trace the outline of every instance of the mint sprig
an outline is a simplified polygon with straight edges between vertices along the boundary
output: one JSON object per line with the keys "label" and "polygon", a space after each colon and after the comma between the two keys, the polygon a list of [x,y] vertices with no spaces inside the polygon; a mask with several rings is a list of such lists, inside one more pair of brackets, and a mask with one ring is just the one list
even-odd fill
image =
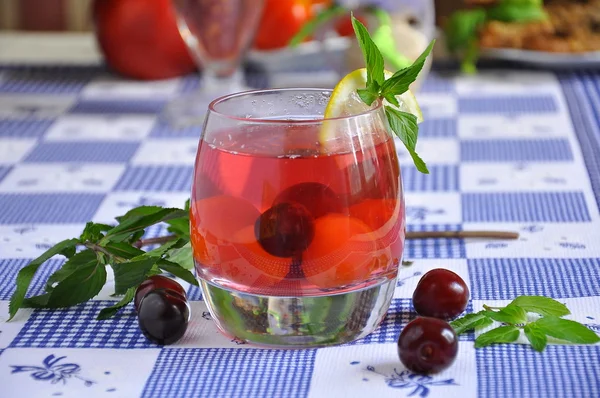
{"label": "mint sprig", "polygon": [[410,113],[399,111],[400,103],[396,97],[408,91],[409,87],[416,79],[423,67],[426,59],[432,50],[436,40],[432,41],[422,54],[409,66],[398,71],[386,81],[384,71],[384,62],[382,54],[371,38],[367,29],[359,20],[352,16],[352,22],[356,36],[364,58],[367,72],[367,78],[366,87],[357,90],[358,95],[365,104],[370,105],[377,99],[385,100],[392,105],[385,107],[385,113],[390,129],[399,137],[411,156],[416,167],[420,172],[428,174],[429,172],[425,163],[416,152],[416,145],[418,137],[418,126],[416,117]]}
{"label": "mint sprig", "polygon": [[[184,209],[143,206],[132,209],[124,215],[116,218],[118,222],[115,226],[89,222],[84,229],[79,238],[65,240],[55,245],[19,271],[16,280],[16,289],[10,300],[9,309],[10,321],[20,308],[57,308],[68,307],[88,301],[97,295],[106,283],[108,266],[113,267],[115,282],[115,295],[125,295],[118,303],[101,311],[97,319],[105,319],[117,313],[119,309],[132,302],[136,287],[149,276],[165,272],[170,273],[194,285],[199,285],[191,270],[193,266],[189,244],[189,225],[188,204]],[[45,293],[37,296],[25,298],[28,289],[39,267],[48,260],[59,255],[66,257],[67,261],[49,277],[45,284]],[[156,249],[149,251],[144,251],[135,246],[145,245],[141,240],[146,228],[159,223],[166,223],[170,232],[174,235]]]}
{"label": "mint sprig", "polygon": [[[479,335],[475,341],[475,348],[483,347],[497,343],[510,343],[518,340],[522,329],[534,350],[541,352],[545,349],[550,336],[558,341],[579,344],[594,344],[600,342],[600,336],[581,323],[561,318],[571,313],[565,305],[553,299],[542,296],[519,296],[506,306],[501,308],[495,308],[484,305],[484,310],[476,313],[468,314],[450,323],[458,335],[473,330],[479,330],[490,325],[495,321],[504,324]],[[529,313],[537,314],[537,319],[530,321]]]}

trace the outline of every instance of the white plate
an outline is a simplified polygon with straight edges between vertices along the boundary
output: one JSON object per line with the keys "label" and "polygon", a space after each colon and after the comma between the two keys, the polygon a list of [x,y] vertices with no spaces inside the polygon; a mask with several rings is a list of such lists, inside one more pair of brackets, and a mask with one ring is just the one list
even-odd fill
{"label": "white plate", "polygon": [[555,53],[529,50],[513,49],[484,49],[481,54],[483,59],[491,59],[512,61],[535,66],[554,68],[569,68],[596,67],[600,66],[600,52],[574,53]]}

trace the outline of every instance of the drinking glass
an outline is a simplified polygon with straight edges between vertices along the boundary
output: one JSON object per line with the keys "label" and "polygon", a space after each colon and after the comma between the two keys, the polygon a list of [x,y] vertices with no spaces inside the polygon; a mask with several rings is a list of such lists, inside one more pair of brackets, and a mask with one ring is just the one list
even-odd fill
{"label": "drinking glass", "polygon": [[202,86],[200,90],[172,101],[167,107],[164,116],[174,125],[182,126],[202,122],[209,103],[215,99],[224,95],[250,89],[244,83],[240,64],[255,35],[262,13],[264,0],[171,0],[174,7],[179,31],[195,61],[203,70]]}
{"label": "drinking glass", "polygon": [[324,119],[323,114],[332,91],[318,89],[274,89],[244,92],[223,97],[210,104],[196,158],[190,211],[191,237],[195,265],[207,305],[217,325],[226,335],[260,345],[274,347],[309,347],[345,343],[365,336],[376,328],[384,317],[392,299],[404,245],[405,223],[404,201],[397,155],[381,103],[376,101],[368,111],[356,115]]}

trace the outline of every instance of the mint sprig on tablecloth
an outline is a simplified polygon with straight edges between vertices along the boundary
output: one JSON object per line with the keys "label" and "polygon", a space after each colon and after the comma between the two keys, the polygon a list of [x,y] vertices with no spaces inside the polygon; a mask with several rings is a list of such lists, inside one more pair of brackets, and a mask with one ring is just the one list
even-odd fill
{"label": "mint sprig on tablecloth", "polygon": [[561,318],[571,313],[565,305],[553,299],[542,296],[519,296],[506,306],[498,308],[484,305],[484,310],[466,315],[451,322],[452,327],[458,335],[473,330],[480,330],[490,325],[495,321],[503,323],[503,325],[490,330],[478,336],[475,341],[475,347],[479,348],[498,343],[511,343],[518,339],[522,330],[534,349],[541,352],[545,349],[549,337],[556,339],[558,343],[593,344],[600,342],[600,336],[582,324],[574,321]]}

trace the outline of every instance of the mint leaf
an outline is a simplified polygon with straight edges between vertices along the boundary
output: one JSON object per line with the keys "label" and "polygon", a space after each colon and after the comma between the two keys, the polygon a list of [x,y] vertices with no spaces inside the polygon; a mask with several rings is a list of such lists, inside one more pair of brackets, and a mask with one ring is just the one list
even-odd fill
{"label": "mint leaf", "polygon": [[417,140],[418,132],[417,118],[412,114],[400,111],[386,105],[385,111],[389,125],[392,130],[401,140],[409,152],[418,170],[423,173],[428,174],[429,172],[425,163],[417,154],[415,150]]}
{"label": "mint leaf", "polygon": [[61,268],[54,272],[48,279],[45,286],[45,290],[49,292],[53,289],[53,285],[58,282],[62,281],[74,272],[80,267],[93,262],[94,264],[97,260],[96,253],[91,250],[85,250],[76,254],[63,264]]}
{"label": "mint leaf", "polygon": [[98,223],[88,222],[85,227],[79,239],[83,242],[89,241],[90,242],[96,242],[100,240],[104,235],[102,233],[108,231],[114,227],[112,226]]}
{"label": "mint leaf", "polygon": [[400,95],[407,91],[409,87],[416,79],[423,67],[427,57],[431,52],[435,44],[435,40],[432,40],[428,46],[420,56],[414,61],[412,65],[397,72],[383,83],[381,88],[381,92],[384,97],[391,95]]}
{"label": "mint leaf", "polygon": [[400,139],[409,151],[415,151],[418,135],[417,117],[409,113],[400,111],[386,105],[385,111],[389,124],[393,131]]}
{"label": "mint leaf", "polygon": [[532,323],[540,332],[552,337],[574,343],[581,344],[592,344],[600,342],[600,337],[594,332],[584,325],[574,321],[564,319],[554,316],[547,316]]}
{"label": "mint leaf", "polygon": [[166,272],[168,272],[181,279],[193,285],[198,286],[198,282],[194,275],[188,270],[177,264],[173,262],[163,259],[158,262],[157,264],[160,269]]}
{"label": "mint leaf", "polygon": [[570,312],[565,305],[551,298],[540,296],[519,296],[510,303],[514,304],[522,308],[528,312],[536,313],[545,316],[555,316],[559,317],[570,314]]}
{"label": "mint leaf", "polygon": [[384,98],[384,99],[397,108],[401,107],[400,106],[400,104],[398,100],[395,95],[391,94],[387,94],[383,96]]}
{"label": "mint leaf", "polygon": [[514,326],[502,326],[491,330],[478,336],[475,342],[475,348],[479,348],[487,346],[496,343],[508,343],[513,342],[517,340],[520,334],[520,332],[518,328]]}
{"label": "mint leaf", "polygon": [[525,325],[524,330],[525,335],[528,339],[535,351],[541,352],[544,350],[547,344],[547,339],[546,334],[542,331],[533,323]]}
{"label": "mint leaf", "polygon": [[364,103],[370,106],[379,96],[379,92],[374,92],[370,90],[368,88],[366,89],[357,89],[357,93],[361,99]]}
{"label": "mint leaf", "polygon": [[[365,62],[367,71],[367,88],[380,87],[385,82],[384,71],[384,62],[383,57],[379,50],[371,38],[365,26],[352,15],[352,23],[358,42],[360,48],[361,48]],[[374,81],[378,86],[372,86]]]}
{"label": "mint leaf", "polygon": [[156,265],[160,257],[150,257],[135,261],[118,263],[111,265],[114,271],[115,287],[115,294],[124,294],[130,287],[136,287],[146,279],[148,274],[152,268],[155,263]]}
{"label": "mint leaf", "polygon": [[136,288],[132,288],[128,289],[125,294],[123,298],[117,303],[112,306],[102,309],[97,317],[97,320],[104,320],[109,318],[113,316],[122,308],[131,302],[132,302],[135,296]]}
{"label": "mint leaf", "polygon": [[347,12],[345,8],[338,5],[333,5],[328,8],[324,10],[319,13],[313,18],[304,24],[300,30],[293,36],[289,43],[289,46],[295,47],[302,42],[311,35],[319,28],[328,22],[346,13]]}
{"label": "mint leaf", "polygon": [[[150,207],[143,207],[149,214],[138,215],[139,212],[131,213],[140,208],[134,209],[127,213],[129,216],[120,217],[120,224],[109,231],[100,243],[115,242],[120,242],[129,237],[129,235],[137,231],[158,223],[187,216],[188,212],[184,210],[175,208],[158,208],[161,210],[156,210]],[[133,216],[129,215],[130,213],[134,214]]]}
{"label": "mint leaf", "polygon": [[424,174],[429,174],[429,171],[426,165],[426,164],[419,156],[415,151],[409,149],[409,153],[418,171]]}
{"label": "mint leaf", "polygon": [[25,301],[25,305],[33,307],[58,308],[67,307],[82,303],[96,296],[100,291],[106,282],[107,275],[105,265],[97,261],[95,262],[86,264],[80,267],[63,280],[57,284],[50,293],[40,296],[33,297]]}
{"label": "mint leaf", "polygon": [[488,317],[484,311],[476,313],[468,314],[462,317],[451,322],[450,324],[458,335],[471,330],[481,328],[489,325],[494,322]]}
{"label": "mint leaf", "polygon": [[189,242],[186,245],[180,248],[176,248],[172,249],[167,252],[166,259],[171,262],[178,264],[182,267],[186,269],[191,270],[194,268],[194,264],[191,246]]}
{"label": "mint leaf", "polygon": [[74,250],[79,242],[79,239],[70,239],[59,242],[19,271],[16,280],[16,289],[10,300],[9,307],[9,321],[15,316],[18,310],[22,305],[27,291],[32,279],[40,265],[55,255],[59,254],[66,251]]}
{"label": "mint leaf", "polygon": [[114,256],[125,259],[131,259],[137,256],[143,255],[145,252],[142,250],[132,246],[129,244],[122,242],[110,242],[103,246],[104,250],[108,252]]}
{"label": "mint leaf", "polygon": [[159,206],[140,206],[131,209],[122,216],[116,217],[115,218],[120,224],[130,219],[148,215],[154,214],[164,209],[163,207]]}
{"label": "mint leaf", "polygon": [[150,251],[144,253],[138,256],[133,258],[134,261],[139,260],[146,259],[150,257],[160,258],[170,249],[174,247],[178,248],[183,246],[187,242],[183,239],[173,240],[169,241]]}
{"label": "mint leaf", "polygon": [[527,315],[526,311],[522,308],[516,305],[511,303],[499,311],[486,311],[486,315],[490,318],[499,322],[511,324],[521,324],[527,322]]}
{"label": "mint leaf", "polygon": [[167,221],[167,224],[170,226],[166,229],[170,232],[178,236],[178,237],[190,239],[190,223],[189,216],[185,217],[179,218]]}

